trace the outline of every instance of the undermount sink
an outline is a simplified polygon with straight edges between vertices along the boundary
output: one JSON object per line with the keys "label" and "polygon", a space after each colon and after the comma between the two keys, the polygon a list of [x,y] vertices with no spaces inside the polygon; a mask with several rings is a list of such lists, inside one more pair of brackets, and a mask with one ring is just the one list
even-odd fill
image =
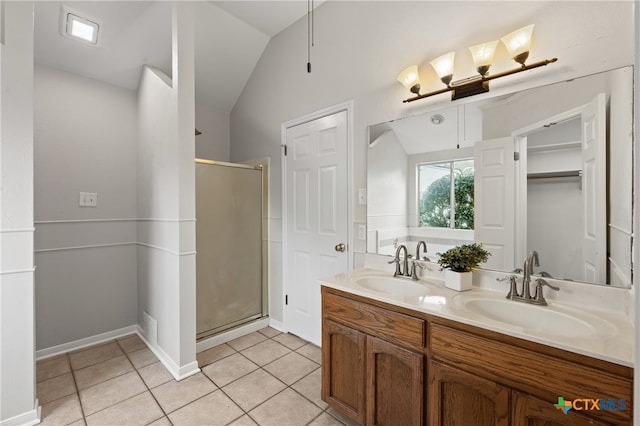
{"label": "undermount sink", "polygon": [[589,338],[612,335],[615,331],[615,327],[608,322],[601,319],[596,316],[565,307],[555,306],[549,306],[543,307],[510,300],[486,297],[466,297],[460,294],[460,301],[463,308],[484,318],[521,328],[526,331],[562,337],[575,338]]}
{"label": "undermount sink", "polygon": [[431,291],[424,285],[407,279],[381,276],[367,276],[356,279],[357,285],[368,290],[392,296],[411,297],[427,296]]}

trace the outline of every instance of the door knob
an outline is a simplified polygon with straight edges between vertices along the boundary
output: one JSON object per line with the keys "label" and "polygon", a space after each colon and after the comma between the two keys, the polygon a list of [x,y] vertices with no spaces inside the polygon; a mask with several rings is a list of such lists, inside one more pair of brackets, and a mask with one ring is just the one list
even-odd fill
{"label": "door knob", "polygon": [[335,251],[340,252],[344,252],[346,249],[346,247],[344,243],[340,243],[335,246]]}

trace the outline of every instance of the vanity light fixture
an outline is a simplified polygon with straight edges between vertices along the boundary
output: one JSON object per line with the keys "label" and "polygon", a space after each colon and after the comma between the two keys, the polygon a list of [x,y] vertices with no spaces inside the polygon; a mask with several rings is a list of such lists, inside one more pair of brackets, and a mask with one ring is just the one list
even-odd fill
{"label": "vanity light fixture", "polygon": [[[447,87],[423,94],[419,93],[420,88],[417,67],[414,65],[406,69],[398,76],[398,80],[404,84],[416,96],[405,99],[404,103],[410,102],[450,91],[452,100],[471,96],[489,91],[489,81],[498,78],[550,64],[558,60],[554,58],[538,61],[527,65],[526,61],[529,55],[532,34],[534,26],[533,24],[517,30],[501,38],[502,43],[504,44],[513,60],[518,63],[519,67],[493,74],[489,74],[489,69],[492,64],[495,51],[499,41],[497,40],[469,47],[478,75],[453,82],[455,52],[450,52],[431,61],[432,66],[440,79]],[[415,77],[410,86],[406,81],[409,69]]]}
{"label": "vanity light fixture", "polygon": [[401,72],[397,78],[397,80],[413,93],[419,96],[420,84],[418,69],[417,65],[411,65]]}

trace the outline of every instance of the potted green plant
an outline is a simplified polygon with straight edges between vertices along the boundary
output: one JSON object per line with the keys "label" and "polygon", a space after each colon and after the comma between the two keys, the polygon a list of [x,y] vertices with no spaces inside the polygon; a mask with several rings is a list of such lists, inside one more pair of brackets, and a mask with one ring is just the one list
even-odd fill
{"label": "potted green plant", "polygon": [[470,290],[472,285],[472,270],[480,265],[479,264],[487,261],[490,253],[479,244],[474,243],[454,247],[443,253],[438,253],[439,257],[438,262],[442,269],[445,269],[445,286],[458,291]]}

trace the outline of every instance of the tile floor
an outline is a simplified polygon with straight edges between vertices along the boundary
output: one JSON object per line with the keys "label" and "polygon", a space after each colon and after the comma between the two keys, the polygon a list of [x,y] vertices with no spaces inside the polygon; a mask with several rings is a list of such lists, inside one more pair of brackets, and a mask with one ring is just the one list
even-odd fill
{"label": "tile floor", "polygon": [[266,328],[197,354],[201,372],[177,383],[136,334],[37,362],[37,395],[42,406],[42,425],[235,425],[295,426],[302,425],[354,425],[320,400],[321,368],[321,350],[293,335],[281,333],[271,328]]}

